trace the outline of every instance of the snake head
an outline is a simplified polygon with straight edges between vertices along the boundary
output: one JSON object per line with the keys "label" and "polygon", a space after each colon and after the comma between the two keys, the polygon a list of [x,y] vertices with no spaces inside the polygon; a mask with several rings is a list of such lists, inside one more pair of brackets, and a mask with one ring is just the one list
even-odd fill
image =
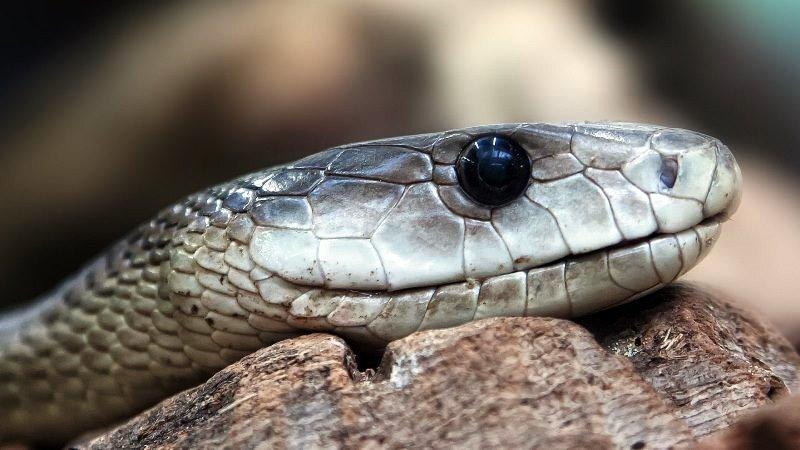
{"label": "snake head", "polygon": [[[729,150],[717,140],[693,132],[647,126],[603,123],[559,126],[535,124],[491,126],[356,144],[315,155],[276,172],[261,187],[271,193],[254,211],[256,222],[271,228],[259,231],[256,245],[264,265],[294,281],[337,288],[395,290],[485,277],[531,268],[571,255],[583,254],[656,234],[680,232],[722,213],[730,214],[738,203],[741,174]],[[477,157],[483,143],[483,158]]]}
{"label": "snake head", "polygon": [[[741,173],[728,148],[714,138],[684,130],[626,123],[585,123],[561,125],[535,124],[507,124],[364,142],[334,148],[282,167],[244,177],[222,194],[223,206],[244,216],[229,227],[229,234],[237,236],[262,275],[295,287],[366,293],[394,292],[417,288],[435,288],[454,283],[487,283],[505,276],[521,280],[527,293],[522,313],[573,316],[633,298],[668,283],[697,263],[709,250],[719,234],[721,220],[733,213],[740,199]],[[561,300],[552,300],[553,308],[532,306],[536,286]]]}

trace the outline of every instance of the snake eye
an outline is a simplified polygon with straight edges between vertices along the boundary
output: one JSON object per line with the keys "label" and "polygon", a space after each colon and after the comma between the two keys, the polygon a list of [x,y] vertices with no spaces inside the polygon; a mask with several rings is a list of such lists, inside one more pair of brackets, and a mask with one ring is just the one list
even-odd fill
{"label": "snake eye", "polygon": [[518,197],[526,188],[531,175],[531,164],[527,152],[514,142],[501,136],[484,136],[473,141],[462,151],[456,164],[456,168],[460,185],[473,200],[488,206],[500,206]]}

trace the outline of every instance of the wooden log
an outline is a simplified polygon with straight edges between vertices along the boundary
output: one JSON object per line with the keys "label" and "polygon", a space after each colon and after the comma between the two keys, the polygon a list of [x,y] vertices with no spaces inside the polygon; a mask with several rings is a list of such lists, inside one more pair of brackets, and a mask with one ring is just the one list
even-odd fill
{"label": "wooden log", "polygon": [[638,373],[666,399],[676,406],[678,416],[687,422],[698,438],[727,427],[748,411],[761,407],[800,389],[799,371],[800,359],[792,346],[777,330],[756,315],[745,311],[708,292],[688,284],[675,284],[647,298],[620,308],[587,318],[580,323],[589,328],[606,349],[630,359]]}
{"label": "wooden log", "polygon": [[205,384],[176,395],[113,430],[75,445],[82,448],[113,448],[155,446],[175,448],[220,447],[247,448],[362,448],[396,447],[469,448],[547,447],[552,448],[661,448],[693,445],[697,438],[726,427],[737,418],[797,388],[800,357],[776,331],[757,318],[691,286],[676,285],[626,307],[596,315],[578,323],[550,318],[500,318],[484,320],[449,329],[420,332],[389,345],[377,369],[358,370],[353,351],[340,338],[323,334],[306,335],[261,350],[216,374]]}
{"label": "wooden log", "polygon": [[781,401],[777,404],[766,408],[744,418],[738,423],[726,430],[715,434],[703,441],[699,447],[702,450],[730,450],[793,449],[800,448],[800,396],[793,396]]}

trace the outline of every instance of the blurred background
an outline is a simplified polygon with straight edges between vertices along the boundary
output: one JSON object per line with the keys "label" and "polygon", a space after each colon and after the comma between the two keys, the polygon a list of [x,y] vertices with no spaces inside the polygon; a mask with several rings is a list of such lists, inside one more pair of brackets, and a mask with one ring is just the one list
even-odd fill
{"label": "blurred background", "polygon": [[615,0],[441,1],[405,0],[185,2],[101,2],[33,0],[6,4],[0,19],[0,251],[0,303],[10,305],[41,294],[162,207],[208,185],[342,143],[486,123],[530,121],[618,120],[658,123],[698,130],[722,139],[734,150],[743,168],[746,192],[739,212],[725,228],[717,249],[690,277],[763,312],[800,344],[800,204],[795,174],[800,167],[800,27],[800,3],[787,0],[725,0],[653,2]]}

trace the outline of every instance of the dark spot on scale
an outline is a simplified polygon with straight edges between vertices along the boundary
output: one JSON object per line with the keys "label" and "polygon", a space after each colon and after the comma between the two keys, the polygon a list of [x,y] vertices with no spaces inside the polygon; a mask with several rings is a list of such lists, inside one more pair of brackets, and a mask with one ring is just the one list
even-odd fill
{"label": "dark spot on scale", "polygon": [[211,318],[205,318],[205,322],[210,326],[214,326],[214,320]]}
{"label": "dark spot on scale", "polygon": [[679,170],[679,166],[677,160],[670,158],[663,158],[661,162],[660,173],[659,177],[661,182],[665,187],[669,188],[673,188],[677,179],[678,174]]}
{"label": "dark spot on scale", "polygon": [[190,309],[190,311],[192,315],[196,315],[199,311],[199,309],[197,305],[192,305]]}

